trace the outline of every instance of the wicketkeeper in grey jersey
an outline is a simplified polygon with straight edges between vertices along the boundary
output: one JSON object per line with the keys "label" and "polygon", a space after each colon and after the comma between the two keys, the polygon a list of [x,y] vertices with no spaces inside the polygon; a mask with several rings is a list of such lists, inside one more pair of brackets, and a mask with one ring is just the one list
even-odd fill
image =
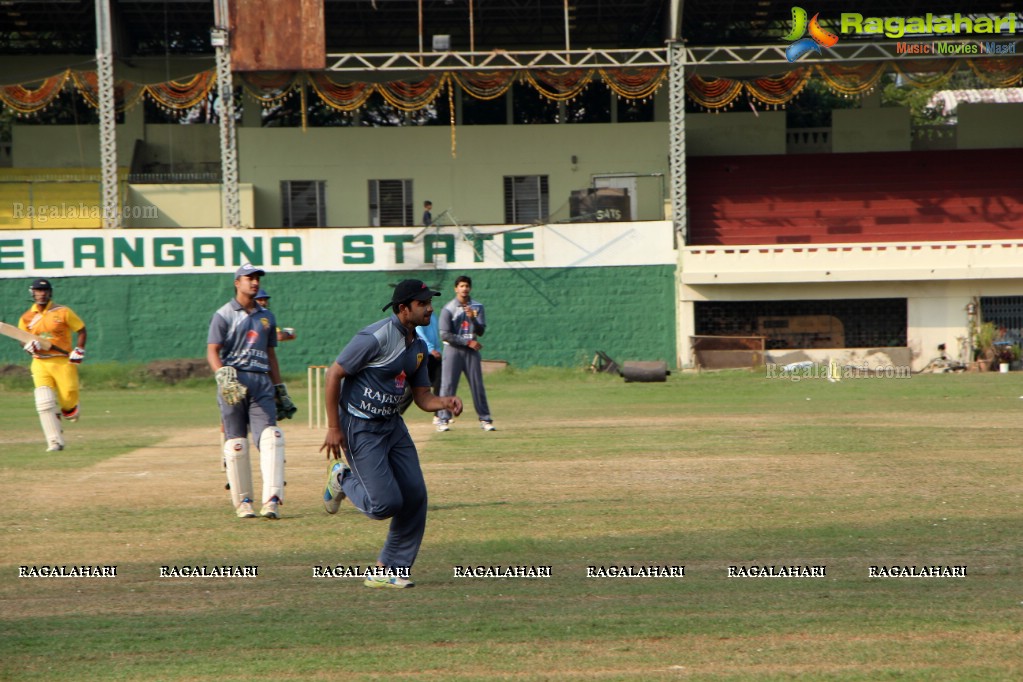
{"label": "wicketkeeper in grey jersey", "polygon": [[278,342],[276,321],[273,313],[256,302],[263,270],[246,263],[235,272],[235,297],[216,311],[211,320],[208,333],[207,360],[216,377],[218,388],[217,398],[224,430],[224,456],[232,502],[239,518],[256,517],[252,504],[254,495],[249,454],[249,432],[258,446],[263,483],[261,516],[277,520],[284,497],[284,437],[277,425],[278,418],[291,418],[297,412],[282,381],[275,351]]}
{"label": "wicketkeeper in grey jersey", "polygon": [[[370,587],[413,587],[408,574],[417,556],[425,530],[427,511],[427,492],[416,449],[398,409],[407,383],[411,383],[414,402],[427,413],[445,409],[460,415],[463,402],[456,396],[440,398],[431,393],[427,365],[427,344],[416,334],[416,326],[427,325],[433,312],[432,297],[438,295],[419,280],[404,280],[395,287],[391,301],[383,310],[392,309],[392,315],[364,328],[347,344],[327,371],[325,387],[328,428],[322,449],[334,460],[323,497],[326,510],[334,515],[346,496],[360,512],[375,520],[391,519],[387,540],[377,558],[378,572],[367,574],[365,584]],[[348,465],[340,461],[343,452]]]}
{"label": "wicketkeeper in grey jersey", "polygon": [[[456,296],[441,309],[439,320],[439,332],[444,345],[441,372],[440,396],[452,395],[457,392],[460,375],[464,372],[470,387],[473,402],[481,427],[485,432],[495,430],[487,399],[482,373],[481,354],[482,345],[477,340],[486,332],[486,319],[484,305],[471,297],[472,281],[470,277],[463,275],[456,278],[454,287]],[[437,432],[449,431],[450,413],[443,411],[438,414]]]}

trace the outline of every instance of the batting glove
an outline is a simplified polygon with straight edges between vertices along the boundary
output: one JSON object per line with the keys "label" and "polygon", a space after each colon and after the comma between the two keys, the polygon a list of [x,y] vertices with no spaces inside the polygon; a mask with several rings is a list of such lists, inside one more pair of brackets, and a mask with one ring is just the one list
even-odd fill
{"label": "batting glove", "polygon": [[224,366],[216,371],[215,376],[220,395],[227,405],[233,405],[237,404],[243,400],[247,393],[247,388],[237,380],[236,368],[229,366]]}
{"label": "batting glove", "polygon": [[75,347],[69,355],[69,362],[76,364],[80,364],[84,360],[85,354],[85,349],[80,347]]}
{"label": "batting glove", "polygon": [[289,396],[285,384],[275,384],[275,401],[277,412],[277,420],[290,419],[296,414],[297,408]]}
{"label": "batting glove", "polygon": [[23,348],[26,352],[33,355],[40,350],[38,341],[33,340],[26,343]]}

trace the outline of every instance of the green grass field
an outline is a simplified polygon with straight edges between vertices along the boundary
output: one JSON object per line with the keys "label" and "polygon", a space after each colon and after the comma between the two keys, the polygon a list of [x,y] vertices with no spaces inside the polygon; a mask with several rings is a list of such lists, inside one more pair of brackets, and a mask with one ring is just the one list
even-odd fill
{"label": "green grass field", "polygon": [[[114,376],[86,375],[83,419],[67,428],[68,451],[46,455],[29,388],[15,383],[0,389],[0,464],[6,485],[0,557],[0,680],[674,680],[1016,680],[1023,677],[1021,410],[1023,374],[918,375],[911,379],[781,380],[744,372],[670,376],[666,383],[626,384],[618,377],[536,369],[492,374],[486,380],[498,431],[482,434],[470,406],[448,434],[435,434],[424,413],[409,414],[431,495],[429,523],[410,590],[368,590],[355,579],[313,577],[313,567],[372,564],[386,529],[345,504],[334,518],[319,503],[326,463],[318,449],[323,433],[307,429],[305,386],[289,384],[301,412],[284,426],[288,447],[288,495],[280,521],[235,519],[223,487],[213,389],[201,381],[167,388]],[[20,565],[117,565],[117,578],[20,578]],[[160,566],[258,565],[256,578],[160,578]],[[551,566],[551,578],[455,578],[455,566]],[[683,578],[586,578],[588,566],[682,566]],[[728,577],[729,566],[824,566],[827,575],[815,578]],[[871,578],[870,566],[965,566],[966,577]]]}

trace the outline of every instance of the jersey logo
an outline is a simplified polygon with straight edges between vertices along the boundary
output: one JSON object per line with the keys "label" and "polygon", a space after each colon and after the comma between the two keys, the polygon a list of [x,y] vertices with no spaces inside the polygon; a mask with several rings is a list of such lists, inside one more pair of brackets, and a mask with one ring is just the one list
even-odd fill
{"label": "jersey logo", "polygon": [[269,327],[269,320],[264,317],[259,319],[264,329],[268,329]]}
{"label": "jersey logo", "polygon": [[405,386],[406,382],[406,375],[403,369],[403,371],[395,377],[395,386],[396,390],[400,391],[404,391]]}
{"label": "jersey logo", "polygon": [[417,353],[416,368],[418,370],[422,363],[424,357],[424,353]]}

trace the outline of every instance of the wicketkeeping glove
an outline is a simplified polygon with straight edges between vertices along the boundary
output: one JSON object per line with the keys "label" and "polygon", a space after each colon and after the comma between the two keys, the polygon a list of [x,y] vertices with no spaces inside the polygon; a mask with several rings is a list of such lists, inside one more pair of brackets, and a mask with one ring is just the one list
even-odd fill
{"label": "wicketkeeping glove", "polygon": [[224,366],[216,371],[215,375],[220,395],[227,404],[234,405],[240,402],[247,395],[247,388],[237,380],[236,368],[229,366]]}
{"label": "wicketkeeping glove", "polygon": [[80,347],[75,347],[69,355],[69,362],[76,364],[80,364],[84,360],[85,354],[85,349]]}
{"label": "wicketkeeping glove", "polygon": [[275,401],[277,412],[277,420],[290,419],[296,414],[297,408],[289,396],[285,384],[275,384]]}

